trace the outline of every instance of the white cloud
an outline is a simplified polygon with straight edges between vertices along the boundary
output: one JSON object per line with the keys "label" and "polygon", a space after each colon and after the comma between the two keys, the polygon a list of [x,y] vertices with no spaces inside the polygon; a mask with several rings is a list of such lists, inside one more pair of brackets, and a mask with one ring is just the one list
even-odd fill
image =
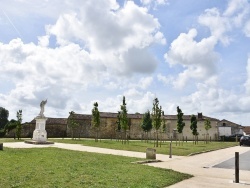
{"label": "white cloud", "polygon": [[165,76],[161,74],[158,74],[157,77],[158,81],[164,82],[162,83],[165,85],[171,84],[174,80],[174,77],[172,76]]}
{"label": "white cloud", "polygon": [[[84,104],[79,96],[84,95],[87,89],[98,87],[119,92],[124,92],[127,90],[131,95],[138,90],[138,95],[142,96],[140,90],[145,90],[151,85],[153,78],[145,76],[136,80],[134,74],[139,73],[146,74],[154,72],[157,66],[158,62],[149,49],[152,44],[165,44],[165,39],[163,35],[160,31],[160,25],[157,19],[153,15],[149,14],[146,8],[140,7],[131,1],[126,2],[121,8],[115,0],[103,1],[98,1],[86,0],[80,4],[73,2],[65,2],[60,7],[68,7],[57,13],[58,17],[54,24],[45,26],[46,35],[38,37],[38,45],[34,43],[25,43],[20,39],[13,39],[8,44],[0,43],[0,60],[1,64],[0,73],[0,79],[9,79],[16,88],[10,90],[8,96],[2,95],[0,99],[2,105],[4,100],[13,105],[13,110],[23,109],[27,116],[32,117],[32,113],[39,107],[39,102],[43,99],[48,98],[49,106],[58,110],[52,112],[48,109],[51,115],[60,115],[65,116],[65,111],[69,111],[75,108],[85,110],[89,108]],[[26,17],[27,12],[31,14],[32,10],[23,13],[19,11],[15,14]],[[114,109],[114,104],[106,104],[107,109]],[[53,38],[56,38],[57,47],[53,47]],[[45,10],[40,10],[39,14],[47,15]],[[37,5],[31,4],[25,6],[33,7]],[[135,84],[127,84],[136,81]],[[76,101],[76,96],[80,101]]]}
{"label": "white cloud", "polygon": [[211,8],[213,9],[209,9],[205,10],[205,13],[200,16],[199,15],[198,21],[200,24],[205,26],[209,28],[212,36],[213,36],[218,40],[220,40],[223,44],[227,45],[229,44],[231,39],[226,35],[226,32],[232,29],[231,28],[230,22],[228,19],[228,18],[221,16],[219,10],[216,8]]}
{"label": "white cloud", "polygon": [[109,69],[115,73],[124,74],[132,74],[135,72],[147,73],[152,72],[156,69],[157,62],[153,54],[148,51],[149,46],[154,43],[165,44],[165,39],[163,35],[159,30],[160,26],[159,21],[151,15],[147,13],[147,9],[137,6],[133,1],[129,1],[124,4],[124,7],[120,7],[119,9],[111,9],[110,4],[106,3],[96,3],[92,1],[86,1],[85,6],[82,7],[79,14],[69,14],[61,15],[56,24],[48,26],[46,30],[48,34],[56,36],[58,44],[65,45],[73,41],[77,41],[83,44],[84,48],[93,56],[98,57],[105,65]]}
{"label": "white cloud", "polygon": [[250,20],[245,24],[244,31],[245,35],[248,37],[250,37]]}
{"label": "white cloud", "polygon": [[147,8],[153,7],[153,9],[157,9],[157,7],[161,5],[165,5],[168,4],[168,0],[141,0],[139,1],[143,4],[142,5],[149,7]]}
{"label": "white cloud", "polygon": [[[230,0],[226,9],[222,14],[219,10],[219,9],[215,8],[207,9],[203,14],[199,16],[198,21],[200,24],[205,26],[209,28],[212,36],[214,36],[214,37],[225,45],[229,45],[232,40],[233,42],[234,38],[230,36],[230,32],[234,32],[234,29],[238,28],[242,28],[249,17],[250,15],[250,5],[249,1],[245,0]],[[245,33],[246,31],[247,25],[245,28]]]}
{"label": "white cloud", "polygon": [[182,88],[187,82],[191,78],[197,79],[199,80],[203,80],[212,75],[216,73],[215,67],[215,63],[218,59],[218,55],[213,51],[217,41],[214,37],[205,38],[198,42],[194,40],[197,35],[196,29],[191,29],[187,34],[183,33],[180,34],[177,39],[176,39],[171,43],[170,50],[164,55],[165,59],[170,65],[180,64],[186,69],[180,73],[178,77],[174,82],[174,86],[178,88]]}
{"label": "white cloud", "polygon": [[248,57],[247,68],[246,66],[247,75],[247,79],[245,85],[246,90],[247,94],[250,94],[250,57]]}

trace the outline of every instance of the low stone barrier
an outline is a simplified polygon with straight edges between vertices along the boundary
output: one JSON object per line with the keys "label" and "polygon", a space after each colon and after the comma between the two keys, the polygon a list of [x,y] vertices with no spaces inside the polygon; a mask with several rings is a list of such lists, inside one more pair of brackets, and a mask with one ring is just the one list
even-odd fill
{"label": "low stone barrier", "polygon": [[146,159],[156,159],[156,149],[151,148],[147,148],[146,151]]}

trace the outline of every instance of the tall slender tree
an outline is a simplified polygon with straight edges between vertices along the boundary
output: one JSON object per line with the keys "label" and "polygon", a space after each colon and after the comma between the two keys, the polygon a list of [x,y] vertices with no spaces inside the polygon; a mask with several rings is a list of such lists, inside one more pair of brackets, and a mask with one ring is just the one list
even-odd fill
{"label": "tall slender tree", "polygon": [[181,108],[180,110],[179,106],[177,106],[177,129],[178,133],[183,133],[183,129],[185,125],[185,123],[183,121],[183,117],[184,113],[183,115]]}
{"label": "tall slender tree", "polygon": [[150,116],[150,112],[148,109],[147,113],[146,111],[144,115],[143,115],[141,127],[143,130],[147,135],[147,141],[148,139],[148,133],[152,128],[152,120]]}
{"label": "tall slender tree", "polygon": [[100,125],[100,114],[98,108],[98,104],[96,101],[93,106],[94,106],[92,110],[92,120],[91,122],[93,127],[94,125],[95,133],[96,133],[95,136],[95,141],[98,142],[98,136]]}
{"label": "tall slender tree", "polygon": [[116,129],[119,133],[121,130],[121,113],[122,112],[118,111],[116,125],[117,123],[117,129]]}
{"label": "tall slender tree", "polygon": [[75,117],[75,113],[76,112],[73,111],[69,112],[69,116],[67,122],[68,125],[71,131],[71,132],[72,139],[76,138],[75,137],[74,133],[77,127],[79,127],[79,123],[76,121]]}
{"label": "tall slender tree", "polygon": [[209,119],[205,119],[204,124],[204,125],[206,132],[206,143],[208,143],[208,135],[209,137],[208,131],[211,127],[211,123]]}
{"label": "tall slender tree", "polygon": [[161,120],[162,112],[162,108],[163,107],[159,106],[159,102],[158,98],[155,98],[153,102],[153,106],[151,115],[152,117],[152,122],[154,129],[155,127],[156,133],[156,147],[158,147],[158,139],[159,139],[158,135],[159,129],[161,126]]}
{"label": "tall slender tree", "polygon": [[17,123],[16,128],[16,135],[19,141],[20,137],[21,139],[21,135],[22,125],[21,127],[22,119],[22,110],[18,110],[20,111],[17,111],[17,116],[16,114],[17,118],[17,122],[15,123]]}
{"label": "tall slender tree", "polygon": [[192,115],[191,118],[191,123],[190,128],[192,131],[192,133],[195,139],[194,138],[196,144],[196,136],[198,135],[197,128],[197,119],[195,115]]}
{"label": "tall slender tree", "polygon": [[124,132],[124,136],[125,138],[123,139],[127,140],[128,139],[127,132],[128,128],[129,130],[129,121],[127,116],[127,112],[126,103],[125,96],[123,96],[123,102],[121,106],[120,117],[120,121],[121,127]]}

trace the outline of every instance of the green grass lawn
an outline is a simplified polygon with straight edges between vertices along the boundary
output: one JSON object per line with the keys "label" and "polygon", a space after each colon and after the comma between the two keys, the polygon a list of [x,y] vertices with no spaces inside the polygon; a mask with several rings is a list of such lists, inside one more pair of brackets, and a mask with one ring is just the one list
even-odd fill
{"label": "green grass lawn", "polygon": [[[141,141],[130,141],[129,144],[122,144],[121,140],[120,142],[119,142],[115,140],[101,140],[101,142],[95,142],[94,140],[86,139],[78,139],[74,140],[70,139],[49,139],[50,141],[66,143],[77,144],[82,144],[82,145],[98,147],[114,149],[125,150],[134,151],[145,152],[147,147],[148,148],[155,148],[157,153],[160,154],[169,154],[169,152],[170,142],[166,142],[162,143],[161,148],[159,145],[156,149],[153,142],[146,143]],[[206,145],[203,141],[199,141],[196,145],[191,142],[183,142],[185,143],[180,142],[180,147],[178,141],[176,147],[176,142],[172,142],[172,153],[173,155],[186,156],[191,154],[192,153],[202,152],[206,151],[222,149],[223,148],[230,147],[238,145],[238,143],[234,142],[210,142]]]}
{"label": "green grass lawn", "polygon": [[145,165],[131,163],[140,159],[117,156],[98,154],[85,152],[71,151],[55,148],[44,148],[22,149],[14,149],[4,148],[4,150],[0,152],[1,165],[0,176],[0,185],[5,188],[16,187],[24,188],[34,187],[38,188],[69,187],[92,187],[96,188],[101,187],[127,187],[142,188],[165,187],[191,177],[190,175],[180,173],[170,170],[156,168]]}

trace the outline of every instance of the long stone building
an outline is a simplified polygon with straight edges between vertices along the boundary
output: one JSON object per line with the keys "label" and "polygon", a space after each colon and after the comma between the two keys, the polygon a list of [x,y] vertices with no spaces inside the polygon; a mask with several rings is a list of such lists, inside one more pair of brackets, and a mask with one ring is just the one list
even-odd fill
{"label": "long stone building", "polygon": [[[213,140],[218,140],[219,136],[241,133],[243,128],[241,125],[231,122],[227,120],[221,120],[202,115],[202,113],[198,113],[196,116],[197,120],[197,130],[199,134],[199,140],[203,140],[205,135],[208,133],[210,138]],[[183,130],[183,134],[178,134],[176,129],[177,119],[177,115],[165,115],[164,117],[166,125],[166,130],[164,133],[161,128],[159,132],[160,138],[166,140],[170,139],[183,138],[190,140],[194,139],[190,128],[191,120],[191,115],[184,115],[183,119],[185,123],[185,126]],[[121,132],[117,132],[117,113],[100,112],[101,122],[99,134],[100,138],[116,138],[121,136]],[[68,118],[48,118],[46,124],[47,138],[60,137],[71,137],[71,130],[67,123]],[[77,137],[92,138],[96,135],[94,129],[91,125],[91,115],[85,114],[75,114],[75,119],[79,124],[79,125],[74,132],[76,138]],[[142,131],[141,126],[143,114],[128,114],[130,128],[127,133],[131,139],[141,139],[146,137],[146,134]],[[23,126],[22,133],[22,137],[32,137],[35,126],[35,120],[30,121],[32,122],[24,123]],[[205,119],[210,120],[211,124],[211,128],[206,132],[204,124]],[[148,134],[149,138],[152,139],[154,138],[156,133],[153,128]],[[6,137],[14,137],[14,131],[11,131]]]}

